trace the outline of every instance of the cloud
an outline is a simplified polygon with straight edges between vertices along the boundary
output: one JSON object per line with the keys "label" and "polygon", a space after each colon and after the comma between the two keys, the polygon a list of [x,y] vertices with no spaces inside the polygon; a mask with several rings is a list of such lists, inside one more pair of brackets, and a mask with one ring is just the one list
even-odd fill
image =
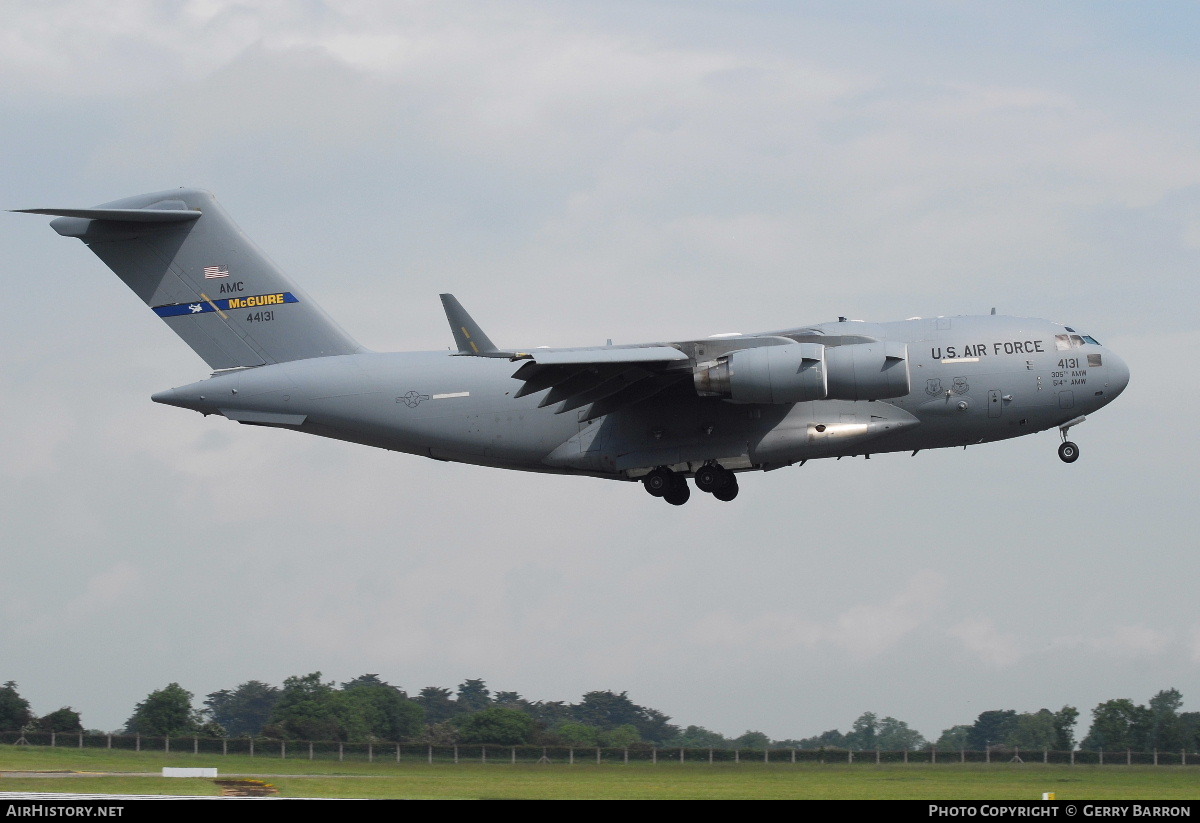
{"label": "cloud", "polygon": [[118,608],[136,595],[144,582],[144,575],[142,570],[130,563],[122,561],[108,569],[87,579],[83,593],[66,604],[66,616],[73,620],[85,619],[97,614]]}
{"label": "cloud", "polygon": [[813,620],[800,610],[766,613],[743,617],[722,610],[702,620],[691,637],[697,645],[715,645],[729,649],[754,648],[782,652],[827,648],[842,652],[855,660],[866,660],[888,651],[928,623],[930,617],[943,603],[947,581],[943,575],[927,570],[911,575],[902,590],[883,602],[852,605],[827,621]]}
{"label": "cloud", "polygon": [[999,631],[989,617],[963,621],[946,632],[952,637],[960,641],[966,649],[988,665],[998,668],[1009,666],[1017,662],[1022,655],[1018,642],[1012,634]]}
{"label": "cloud", "polygon": [[1122,626],[1116,628],[1110,636],[1093,640],[1092,645],[1097,651],[1124,657],[1134,657],[1157,656],[1163,653],[1172,642],[1167,634],[1146,626]]}

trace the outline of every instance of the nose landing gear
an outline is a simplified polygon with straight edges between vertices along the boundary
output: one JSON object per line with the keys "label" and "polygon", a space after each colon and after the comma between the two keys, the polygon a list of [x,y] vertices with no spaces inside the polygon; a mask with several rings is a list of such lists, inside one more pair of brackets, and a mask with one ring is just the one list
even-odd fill
{"label": "nose landing gear", "polygon": [[1073,463],[1078,459],[1080,451],[1077,445],[1073,442],[1067,440],[1067,434],[1070,428],[1083,422],[1087,418],[1084,416],[1080,416],[1059,426],[1062,442],[1058,449],[1058,455],[1061,460],[1066,463]]}

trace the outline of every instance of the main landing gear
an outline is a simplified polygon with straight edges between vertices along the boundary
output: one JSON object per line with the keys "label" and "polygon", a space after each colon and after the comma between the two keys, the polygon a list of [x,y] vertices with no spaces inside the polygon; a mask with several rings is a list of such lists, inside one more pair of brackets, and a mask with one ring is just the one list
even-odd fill
{"label": "main landing gear", "polygon": [[664,467],[659,467],[652,471],[643,478],[643,484],[647,492],[653,496],[662,498],[672,505],[679,506],[687,502],[690,498],[691,492],[684,475],[676,473]]}
{"label": "main landing gear", "polygon": [[699,468],[695,473],[695,483],[698,489],[704,492],[712,494],[716,499],[727,502],[732,500],[737,496],[739,489],[736,474],[714,463],[709,463]]}
{"label": "main landing gear", "polygon": [[[674,472],[665,467],[659,467],[644,476],[642,482],[647,492],[653,496],[660,497],[672,505],[681,506],[690,499],[691,493],[684,474]],[[695,483],[698,490],[714,495],[716,499],[727,502],[732,500],[737,496],[739,489],[736,474],[716,464],[706,464],[695,471]]]}

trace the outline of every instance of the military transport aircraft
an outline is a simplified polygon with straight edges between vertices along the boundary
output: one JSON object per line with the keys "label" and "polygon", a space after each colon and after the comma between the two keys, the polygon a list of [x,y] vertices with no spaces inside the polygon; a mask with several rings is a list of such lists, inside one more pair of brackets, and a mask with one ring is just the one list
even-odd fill
{"label": "military transport aircraft", "polygon": [[441,296],[457,352],[375,353],[359,345],[247,238],[207,191],[179,189],[136,196],[85,209],[46,208],[21,211],[56,216],[51,225],[60,235],[79,238],[210,366],[210,378],[152,395],[152,400],[251,425],[278,427],[444,460],[512,469],[640,481],[651,495],[680,506],[690,498],[689,476],[698,489],[726,502],[738,496],[737,472],[776,469],[812,459],[971,445],[1059,428],[1061,460],[1072,463],[1080,453],[1066,432],[1122,393],[1130,376],[1124,361],[1089,335],[1045,320],[990,315],[918,318],[882,324],[840,320],[769,332],[670,342],[579,348],[500,349],[450,293]]}

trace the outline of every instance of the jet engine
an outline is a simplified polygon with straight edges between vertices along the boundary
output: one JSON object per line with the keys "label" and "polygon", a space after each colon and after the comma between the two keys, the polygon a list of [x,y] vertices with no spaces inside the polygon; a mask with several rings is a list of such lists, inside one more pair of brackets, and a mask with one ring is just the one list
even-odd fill
{"label": "jet engine", "polygon": [[698,395],[719,397],[738,403],[784,404],[828,399],[851,400],[875,400],[905,396],[911,391],[907,360],[907,346],[902,343],[880,341],[836,346],[826,346],[814,343],[796,343],[737,350],[694,367],[693,378]]}

